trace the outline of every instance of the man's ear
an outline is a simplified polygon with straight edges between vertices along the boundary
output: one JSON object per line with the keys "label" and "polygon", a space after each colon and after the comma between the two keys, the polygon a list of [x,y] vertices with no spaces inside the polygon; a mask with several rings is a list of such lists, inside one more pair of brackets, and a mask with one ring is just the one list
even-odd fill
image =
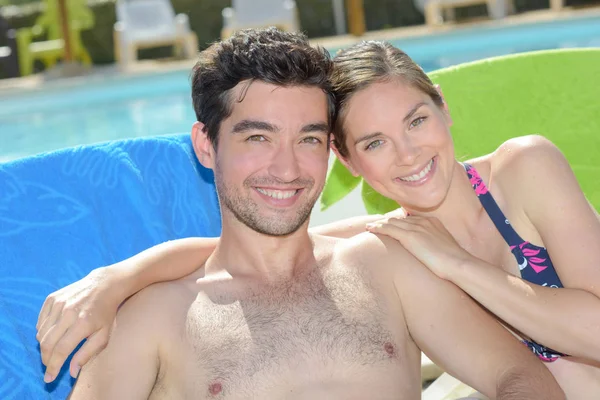
{"label": "man's ear", "polygon": [[335,154],[336,156],[345,167],[350,171],[353,176],[357,177],[360,175],[356,171],[349,159],[348,159],[341,155],[333,139],[331,139],[330,142],[331,148]]}
{"label": "man's ear", "polygon": [[194,151],[200,163],[206,168],[213,169],[215,164],[215,153],[214,148],[203,123],[199,122],[195,122],[192,127],[191,135],[191,139]]}

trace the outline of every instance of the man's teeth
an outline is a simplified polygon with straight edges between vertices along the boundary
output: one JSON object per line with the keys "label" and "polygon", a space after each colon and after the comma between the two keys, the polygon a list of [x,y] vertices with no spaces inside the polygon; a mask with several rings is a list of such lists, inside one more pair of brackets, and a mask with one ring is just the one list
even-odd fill
{"label": "man's teeth", "polygon": [[417,174],[414,174],[410,176],[406,177],[400,178],[400,180],[409,182],[421,180],[428,172],[430,172],[433,165],[433,159],[431,159],[429,163],[427,165],[422,171]]}
{"label": "man's teeth", "polygon": [[271,197],[275,199],[285,199],[289,198],[293,196],[297,193],[297,190],[285,190],[287,191],[279,190],[269,190],[260,188],[256,188],[258,192],[259,192],[264,195]]}

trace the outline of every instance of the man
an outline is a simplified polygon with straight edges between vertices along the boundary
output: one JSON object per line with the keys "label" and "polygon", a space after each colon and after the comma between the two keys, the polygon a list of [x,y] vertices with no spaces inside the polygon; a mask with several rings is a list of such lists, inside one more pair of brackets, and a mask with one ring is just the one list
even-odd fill
{"label": "man", "polygon": [[193,73],[193,99],[198,121],[192,129],[193,146],[201,164],[214,170],[222,213],[222,235],[216,250],[203,267],[184,279],[153,285],[128,300],[121,308],[107,349],[83,368],[70,399],[178,399],[197,398],[248,399],[420,399],[420,348],[443,368],[490,397],[504,399],[562,399],[561,390],[546,368],[529,352],[457,287],[434,276],[395,241],[366,233],[344,240],[308,234],[309,214],[322,189],[326,177],[333,106],[328,77],[331,65],[326,52],[310,47],[304,36],[271,30],[244,31],[203,51]]}

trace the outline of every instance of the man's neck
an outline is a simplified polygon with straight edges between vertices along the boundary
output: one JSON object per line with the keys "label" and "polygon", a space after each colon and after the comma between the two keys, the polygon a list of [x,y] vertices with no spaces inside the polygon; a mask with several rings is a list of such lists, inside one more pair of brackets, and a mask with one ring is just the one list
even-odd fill
{"label": "man's neck", "polygon": [[232,276],[241,276],[273,283],[290,279],[314,263],[313,243],[307,231],[308,225],[308,220],[294,233],[284,236],[271,236],[257,232],[232,217],[224,215],[221,238],[217,247],[207,262],[207,274],[224,270]]}

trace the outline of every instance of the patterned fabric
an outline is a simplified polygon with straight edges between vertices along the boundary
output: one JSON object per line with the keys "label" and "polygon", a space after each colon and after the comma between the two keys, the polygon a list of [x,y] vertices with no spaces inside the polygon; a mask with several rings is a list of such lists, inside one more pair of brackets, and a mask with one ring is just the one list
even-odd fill
{"label": "patterned fabric", "polygon": [[547,286],[557,288],[562,288],[563,286],[558,276],[546,249],[542,247],[536,246],[524,240],[519,236],[501,210],[479,175],[473,167],[467,164],[463,164],[472,185],[482,205],[488,214],[498,230],[510,247],[511,251],[517,260],[521,273],[522,278],[530,282],[543,286]]}
{"label": "patterned fabric", "polygon": [[522,340],[523,343],[540,359],[545,362],[554,362],[559,358],[566,355],[561,353],[539,344],[533,341],[527,340]]}
{"label": "patterned fabric", "polygon": [[[518,263],[521,275],[523,279],[535,284],[555,288],[564,288],[546,249],[532,244],[522,239],[514,229],[499,207],[475,168],[468,164],[463,164],[469,178],[470,182],[478,197],[483,207],[502,236],[509,246]],[[548,362],[554,361],[559,357],[565,355],[531,341],[522,341],[542,360]]]}
{"label": "patterned fabric", "polygon": [[69,376],[67,363],[54,383],[45,385],[38,344],[35,338],[35,325],[41,305],[48,294],[85,276],[91,269],[119,261],[161,242],[188,236],[219,236],[221,226],[219,208],[211,171],[198,165],[187,135],[173,135],[113,142],[69,149],[27,158],[0,165],[0,400],[65,399],[74,381]]}

